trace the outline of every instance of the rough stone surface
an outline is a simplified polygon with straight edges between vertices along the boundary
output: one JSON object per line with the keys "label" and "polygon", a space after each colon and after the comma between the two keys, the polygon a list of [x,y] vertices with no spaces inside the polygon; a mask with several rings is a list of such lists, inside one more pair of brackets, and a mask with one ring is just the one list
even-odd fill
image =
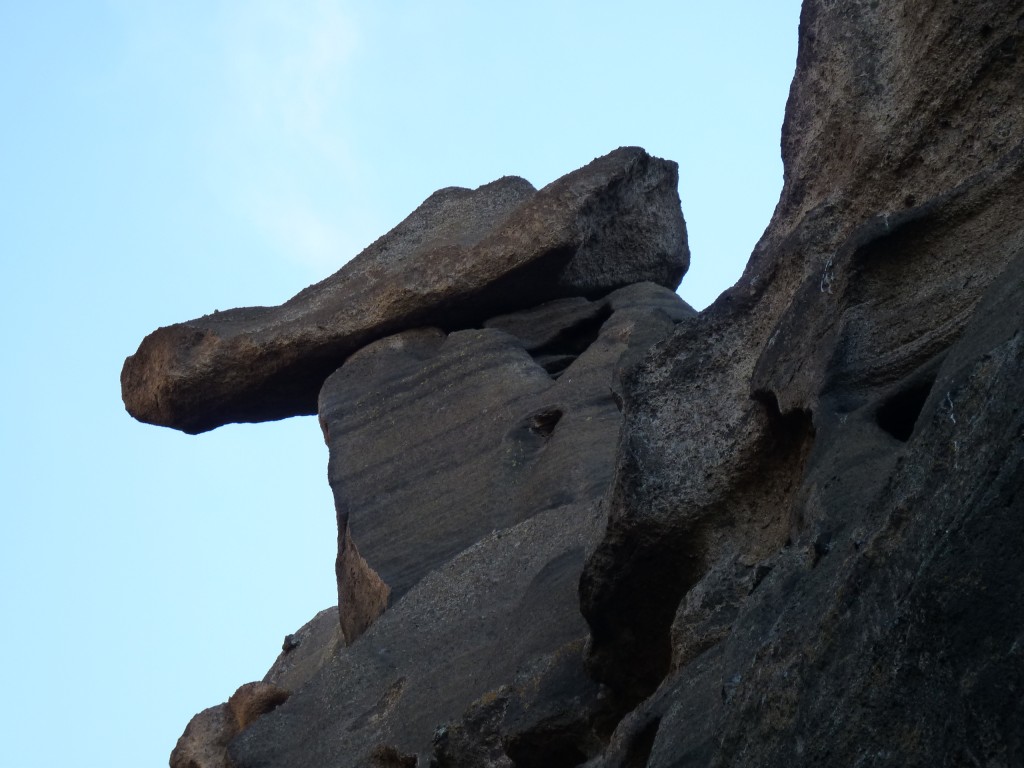
{"label": "rough stone surface", "polygon": [[236,719],[225,703],[201,711],[191,719],[171,754],[169,762],[170,768],[229,768],[227,753],[227,744],[238,732]]}
{"label": "rough stone surface", "polygon": [[288,691],[298,691],[337,650],[343,642],[337,608],[333,606],[318,613],[314,618],[293,634],[287,635],[282,645],[282,652],[264,678],[264,682],[272,683]]}
{"label": "rough stone surface", "polygon": [[786,182],[777,211],[740,282],[697,318],[684,321],[626,382],[624,433],[607,534],[584,569],[580,601],[591,628],[590,670],[612,690],[623,719],[595,766],[1016,765],[1024,762],[1020,688],[1024,675],[1024,572],[1015,553],[1024,545],[1021,364],[1024,237],[1024,105],[1020,98],[1024,17],[1018,3],[892,2],[804,3],[798,63],[783,133]]}
{"label": "rough stone surface", "polygon": [[317,394],[325,378],[356,350],[374,340],[410,328],[435,325],[449,330],[469,327],[488,316],[563,296],[596,297],[625,285],[649,280],[675,289],[689,264],[685,227],[679,207],[676,164],[652,157],[639,148],[621,148],[535,192],[525,180],[509,176],[474,190],[450,188],[437,191],[410,216],[331,277],[304,290],[281,306],[234,309],[159,329],[145,338],[137,352],[125,361],[121,379],[124,405],[136,419],[193,433],[209,430],[228,422],[269,420],[316,412]]}
{"label": "rough stone surface", "polygon": [[239,732],[243,731],[259,717],[270,712],[283,703],[289,698],[290,692],[272,683],[260,681],[243,684],[229,699],[227,703],[229,709],[233,715]]}
{"label": "rough stone surface", "polygon": [[[388,337],[361,350],[327,380],[320,396],[320,420],[330,451],[329,478],[334,491],[340,537],[337,569],[342,628],[351,643],[391,601],[399,599],[425,574],[492,531],[508,528],[545,509],[600,500],[611,480],[621,416],[616,402],[620,364],[667,334],[677,319],[693,312],[670,290],[648,283],[619,290],[598,301],[556,302],[501,319],[498,323],[527,336],[525,341],[493,327],[445,334],[438,329],[421,329]],[[524,342],[540,357],[557,353],[565,365],[556,380],[524,349]],[[537,335],[545,338],[540,345],[531,342]]]}
{"label": "rough stone surface", "polygon": [[240,686],[227,702],[207,709],[194,716],[179,739],[170,757],[170,768],[235,768],[228,755],[227,749],[229,742],[240,734],[261,716],[266,714],[288,699],[290,693],[286,690],[269,682],[252,682]]}
{"label": "rough stone surface", "polygon": [[[585,554],[604,530],[604,513],[594,505],[570,505],[544,511],[513,527],[490,534],[420,580],[398,603],[384,612],[355,643],[336,652],[314,678],[271,714],[262,717],[230,745],[230,753],[237,766],[367,766],[385,754],[420,757],[419,765],[427,765],[436,733],[458,720],[473,703],[506,695],[502,687],[514,683],[531,690],[528,681],[545,679],[549,666],[542,659],[571,643],[582,643],[586,627],[577,609],[576,589]],[[595,686],[580,674],[587,691]],[[576,670],[584,668],[577,652]]]}

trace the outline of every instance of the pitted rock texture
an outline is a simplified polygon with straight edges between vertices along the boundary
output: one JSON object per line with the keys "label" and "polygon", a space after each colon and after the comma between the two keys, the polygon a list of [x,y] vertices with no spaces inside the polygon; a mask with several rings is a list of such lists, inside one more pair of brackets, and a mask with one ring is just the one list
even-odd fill
{"label": "pitted rock texture", "polygon": [[1011,2],[815,2],[808,0],[802,13],[800,51],[783,133],[785,185],[777,211],[740,282],[698,317],[684,322],[626,379],[624,431],[607,533],[584,569],[580,601],[591,628],[589,668],[612,692],[624,717],[595,766],[1022,765],[1024,569],[1014,553],[1024,545],[1020,340],[1024,339],[1024,104],[1019,97],[1024,75],[1024,9]]}
{"label": "pitted rock texture", "polygon": [[435,193],[410,216],[331,277],[304,290],[280,306],[233,309],[157,330],[145,338],[137,352],[125,361],[121,381],[125,407],[136,419],[197,434],[229,422],[270,420],[316,412],[317,395],[324,380],[354,351],[379,338],[415,327],[438,326],[448,330],[471,327],[490,315],[565,296],[597,297],[628,284],[650,281],[675,289],[690,262],[677,188],[678,176],[676,164],[652,157],[639,148],[621,148],[535,192],[526,180],[509,176],[474,190],[447,188]]}
{"label": "pitted rock texture", "polygon": [[285,637],[280,655],[262,680],[289,691],[296,691],[306,684],[326,662],[343,644],[343,640],[337,607],[333,606],[320,612],[296,632]]}

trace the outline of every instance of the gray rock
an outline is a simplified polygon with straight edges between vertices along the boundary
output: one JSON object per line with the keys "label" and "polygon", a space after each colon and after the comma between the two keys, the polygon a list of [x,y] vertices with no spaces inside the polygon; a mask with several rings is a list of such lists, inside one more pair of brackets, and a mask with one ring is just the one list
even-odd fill
{"label": "gray rock", "polygon": [[337,606],[333,606],[320,612],[296,632],[286,637],[281,653],[263,679],[266,683],[272,683],[286,690],[294,692],[303,687],[343,644]]}
{"label": "gray rock", "polygon": [[[327,380],[320,396],[320,420],[330,451],[329,479],[334,490],[340,535],[338,565],[341,625],[351,643],[390,602],[398,600],[427,573],[491,532],[508,528],[548,508],[599,501],[609,486],[621,418],[616,400],[621,365],[671,331],[675,318],[692,311],[672,292],[650,283],[618,290],[599,302],[556,302],[493,322],[526,336],[525,341],[493,328],[444,333],[436,329],[420,329],[385,338],[360,350]],[[571,361],[556,381],[525,351],[524,342],[538,355],[558,351]]]}
{"label": "gray rock", "polygon": [[803,9],[800,52],[783,134],[786,180],[780,204],[741,281],[699,317],[686,321],[624,382],[625,423],[607,532],[583,572],[580,603],[591,627],[590,670],[611,689],[623,718],[595,766],[1014,765],[1024,760],[1021,704],[1024,571],[1014,553],[1024,546],[1022,380],[1024,254],[1024,105],[1014,96],[1024,75],[1019,4],[986,2],[965,15],[955,1],[833,4],[808,0]]}
{"label": "gray rock", "polygon": [[375,340],[407,329],[434,325],[450,330],[472,327],[490,315],[565,296],[597,297],[623,285],[649,280],[674,289],[689,265],[684,223],[679,208],[676,164],[651,157],[639,148],[621,148],[535,192],[523,179],[507,177],[474,190],[451,188],[438,191],[404,221],[329,278],[301,292],[281,306],[234,309],[159,329],[146,337],[122,370],[122,392],[127,410],[139,420],[197,433],[234,421],[262,421],[315,412],[318,392],[325,379],[353,352]]}
{"label": "gray rock", "polygon": [[417,326],[364,347],[327,383],[320,404],[343,540],[339,558],[342,647],[336,633],[318,630],[296,694],[229,742],[235,766],[588,766],[595,768],[710,766],[1012,766],[1024,764],[1024,462],[1024,174],[1024,22],[1018,2],[988,0],[965,8],[954,0],[830,3],[806,0],[797,68],[783,131],[785,185],[779,205],[740,282],[696,317],[648,285],[553,302],[529,310],[497,308],[478,330]]}
{"label": "gray rock", "polygon": [[458,722],[445,725],[435,731],[431,764],[441,768],[503,768],[577,765],[600,752],[603,746],[601,715],[606,711],[599,686],[585,675],[582,660],[584,641],[580,639],[536,660],[518,674],[514,680],[471,704]]}
{"label": "gray rock", "polygon": [[[544,511],[515,526],[488,535],[423,578],[398,603],[387,610],[355,643],[338,651],[311,681],[273,712],[260,718],[228,748],[236,766],[363,766],[379,764],[386,756],[416,756],[426,766],[436,738],[453,726],[471,705],[507,696],[506,684],[529,689],[528,681],[549,680],[552,662],[543,658],[576,641],[575,670],[583,670],[578,651],[586,627],[576,608],[576,585],[585,554],[603,530],[604,516],[598,507],[574,504]],[[579,674],[583,691],[572,694],[582,697],[594,686]]]}
{"label": "gray rock", "polygon": [[[361,564],[388,586],[388,608],[366,623],[360,590],[340,583],[340,626],[348,644],[341,647],[327,611],[297,633],[266,679],[279,683],[301,679],[291,698],[231,743],[230,754],[237,766],[338,765],[425,765],[434,752],[441,765],[471,764],[486,752],[500,765],[529,764],[549,753],[584,759],[600,751],[603,703],[598,686],[585,675],[582,659],[585,626],[577,608],[577,587],[583,563],[605,528],[603,497],[611,482],[621,415],[613,397],[624,359],[668,334],[678,316],[693,314],[672,291],[647,283],[611,293],[585,314],[606,317],[556,381],[533,360],[517,337],[492,328],[455,332],[421,329],[391,336],[362,349],[328,380],[321,395],[321,423],[331,451],[330,474],[344,538],[339,557],[339,576],[350,574],[347,545],[358,539]],[[554,328],[561,311],[563,331],[576,327],[580,302],[560,303],[524,313]],[[512,317],[510,327],[536,327]]]}

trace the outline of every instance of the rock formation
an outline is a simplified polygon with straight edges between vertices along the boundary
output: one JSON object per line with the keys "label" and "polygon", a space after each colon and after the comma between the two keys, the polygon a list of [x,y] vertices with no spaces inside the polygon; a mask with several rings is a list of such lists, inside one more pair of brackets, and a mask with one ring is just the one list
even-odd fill
{"label": "rock formation", "polygon": [[328,279],[306,289],[279,307],[251,307],[219,312],[152,332],[123,366],[122,391],[128,412],[143,421],[197,434],[229,422],[270,420],[315,412],[321,383],[351,354],[372,341],[407,329],[437,325],[451,330],[470,327],[495,314],[566,296],[598,297],[615,288],[647,280],[674,288],[690,263],[679,210],[677,167],[635,149],[620,149],[536,192],[526,180],[509,176],[475,190],[448,188],[436,192],[405,220]]}
{"label": "rock formation", "polygon": [[[522,180],[504,179],[476,190],[443,190],[334,276],[276,310],[228,312],[155,332],[125,364],[125,399],[130,409],[153,394],[173,424],[189,432],[246,415],[276,416],[241,378],[264,381],[286,366],[293,413],[306,407],[290,379],[304,380],[331,355],[331,370],[320,374],[317,412],[330,453],[329,473],[338,519],[338,605],[286,639],[283,653],[262,684],[291,695],[272,717],[232,719],[232,702],[203,712],[190,724],[175,753],[178,765],[197,755],[221,757],[225,765],[274,763],[407,765],[450,743],[440,735],[477,701],[515,695],[523,710],[509,727],[523,744],[509,749],[543,753],[551,718],[566,722],[576,735],[560,748],[576,753],[579,738],[594,752],[600,743],[589,713],[601,709],[599,685],[587,678],[582,660],[587,627],[578,609],[577,588],[585,559],[603,534],[621,421],[621,374],[693,311],[673,291],[689,261],[674,165],[635,149],[620,149],[536,193]],[[410,293],[415,311],[386,297]],[[524,254],[542,266],[523,268]],[[345,734],[320,740],[319,731]],[[353,332],[344,317],[363,324]]]}
{"label": "rock formation", "polygon": [[339,524],[338,603],[291,636],[264,682],[195,717],[171,759],[174,766],[538,766],[1012,766],[1024,764],[1024,44],[1024,10],[1007,0],[804,1],[798,61],[783,129],[784,191],[740,281],[699,315],[670,293],[688,260],[672,165],[634,149],[615,152],[535,193],[524,181],[504,179],[475,191],[444,190],[332,278],[276,309],[240,310],[156,331],[126,364],[122,379],[128,408],[142,419],[198,432],[228,421],[310,413],[318,400]]}

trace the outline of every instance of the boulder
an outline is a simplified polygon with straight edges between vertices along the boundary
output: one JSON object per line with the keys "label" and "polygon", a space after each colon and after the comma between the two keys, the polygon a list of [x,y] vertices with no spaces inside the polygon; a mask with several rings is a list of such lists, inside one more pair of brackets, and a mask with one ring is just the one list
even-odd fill
{"label": "boulder", "polygon": [[472,327],[488,316],[565,296],[598,297],[622,286],[648,280],[675,289],[688,265],[685,227],[679,207],[676,164],[651,157],[640,148],[621,148],[537,191],[525,180],[508,176],[474,190],[447,188],[434,193],[410,216],[327,279],[304,290],[280,306],[233,309],[159,329],[148,335],[122,368],[122,394],[127,410],[139,420],[198,434],[229,422],[270,420],[316,412],[317,395],[325,379],[355,351],[380,338],[417,327],[436,326],[448,330]]}

